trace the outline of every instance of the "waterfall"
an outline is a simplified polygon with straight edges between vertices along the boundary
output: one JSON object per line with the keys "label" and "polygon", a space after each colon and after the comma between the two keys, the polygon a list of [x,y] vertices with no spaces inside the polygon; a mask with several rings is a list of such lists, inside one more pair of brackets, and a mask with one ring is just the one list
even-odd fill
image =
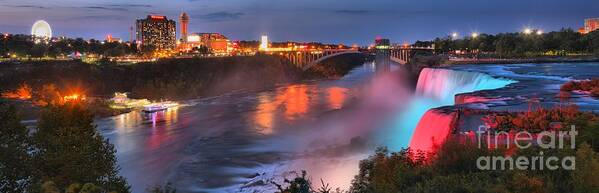
{"label": "waterfall", "polygon": [[423,68],[419,77],[416,89],[416,95],[431,98],[441,102],[445,105],[454,105],[454,96],[457,94],[477,91],[482,90],[494,89],[503,87],[513,82],[509,80],[494,78],[487,74],[475,72],[459,71],[447,69]]}
{"label": "waterfall", "polygon": [[453,119],[454,113],[445,114],[431,109],[455,104],[455,94],[500,88],[515,82],[510,80],[495,78],[489,75],[482,73],[436,68],[424,68],[421,72],[418,81],[415,93],[407,108],[400,112],[394,118],[389,128],[385,129],[385,145],[390,149],[396,151],[409,146],[423,150],[430,150],[434,143],[441,143],[449,132],[449,124]]}

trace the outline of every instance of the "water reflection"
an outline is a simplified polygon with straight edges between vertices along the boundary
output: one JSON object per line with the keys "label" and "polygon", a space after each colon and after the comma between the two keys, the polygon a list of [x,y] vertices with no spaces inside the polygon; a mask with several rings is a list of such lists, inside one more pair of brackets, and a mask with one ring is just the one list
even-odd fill
{"label": "water reflection", "polygon": [[158,147],[161,143],[167,139],[169,135],[167,131],[170,127],[168,127],[178,121],[178,107],[174,107],[166,110],[150,113],[146,113],[138,111],[132,111],[128,113],[119,115],[116,118],[114,122],[115,125],[114,128],[118,129],[118,132],[123,133],[135,132],[135,128],[141,125],[149,125],[149,127],[151,134],[147,140],[147,143],[151,149],[152,148]]}
{"label": "water reflection", "polygon": [[285,88],[277,94],[277,102],[284,104],[285,110],[285,117],[289,120],[294,120],[301,117],[307,113],[309,109],[310,97],[315,91],[316,87],[314,86],[310,86],[303,84],[299,84],[297,85],[292,85]]}
{"label": "water reflection", "polygon": [[264,93],[263,93],[258,96],[258,104],[256,108],[256,112],[254,116],[255,121],[256,125],[260,127],[259,132],[263,134],[272,134],[273,132],[273,123],[275,112],[277,108],[277,104],[273,102],[270,96]]}
{"label": "water reflection", "polygon": [[128,132],[130,128],[136,125],[143,123],[143,120],[141,112],[137,111],[133,111],[125,114],[118,115],[117,120],[113,123],[115,123],[115,128],[119,129],[120,132]]}
{"label": "water reflection", "polygon": [[[259,94],[255,112],[253,116],[253,121],[256,126],[259,127],[258,132],[265,134],[272,134],[277,113],[283,114],[283,116],[288,122],[304,116],[309,112],[311,104],[317,102],[314,97],[309,97],[317,93],[317,86],[302,84],[297,84],[279,88],[276,91],[274,96],[270,93],[265,92]],[[281,112],[277,111],[281,109]]]}
{"label": "water reflection", "polygon": [[347,88],[337,87],[331,87],[327,89],[327,96],[329,104],[327,105],[332,109],[338,109],[342,108],[344,103],[346,99],[346,95],[348,90]]}
{"label": "water reflection", "polygon": [[[334,86],[321,88],[315,85],[297,84],[279,88],[273,93],[266,92],[258,94],[255,111],[252,117],[252,121],[257,128],[258,132],[262,134],[272,134],[277,120],[277,115],[282,115],[282,118],[286,121],[293,121],[303,117],[311,111],[311,108],[322,105],[331,109],[341,109],[347,99],[348,89],[343,87]],[[322,101],[318,99],[322,97]],[[324,104],[319,104],[320,101]]]}

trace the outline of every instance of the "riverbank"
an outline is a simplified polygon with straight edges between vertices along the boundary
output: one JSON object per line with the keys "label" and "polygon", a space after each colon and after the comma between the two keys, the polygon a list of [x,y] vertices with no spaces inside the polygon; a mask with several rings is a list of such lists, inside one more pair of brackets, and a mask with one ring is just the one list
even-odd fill
{"label": "riverbank", "polygon": [[112,110],[106,105],[115,92],[127,92],[131,98],[145,98],[151,100],[183,100],[214,96],[235,91],[246,91],[267,89],[279,84],[284,84],[319,79],[333,79],[341,77],[357,66],[363,63],[367,58],[359,54],[341,56],[329,59],[307,71],[303,71],[280,56],[262,55],[239,57],[173,59],[164,59],[154,62],[148,62],[131,65],[92,65],[78,61],[37,61],[14,63],[0,63],[0,89],[2,93],[14,91],[24,84],[31,89],[29,99],[24,101],[14,100],[7,101],[21,107],[25,117],[35,117],[37,110],[33,102],[40,99],[51,100],[74,93],[97,99],[90,106],[97,110],[99,116],[112,116],[126,111],[122,109]]}
{"label": "riverbank", "polygon": [[589,56],[587,57],[551,57],[529,58],[457,58],[449,59],[443,62],[443,65],[470,64],[508,64],[531,63],[576,63],[595,62],[599,62],[599,58],[594,56]]}

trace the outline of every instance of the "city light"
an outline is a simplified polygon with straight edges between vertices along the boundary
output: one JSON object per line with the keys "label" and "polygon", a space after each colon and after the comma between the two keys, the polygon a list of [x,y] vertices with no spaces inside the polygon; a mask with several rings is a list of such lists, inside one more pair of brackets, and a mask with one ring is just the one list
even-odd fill
{"label": "city light", "polygon": [[453,32],[451,35],[451,36],[453,39],[457,39],[459,35],[457,32]]}
{"label": "city light", "polygon": [[533,31],[533,30],[529,28],[525,28],[523,31],[524,34],[528,34],[527,35],[532,33]]}
{"label": "city light", "polygon": [[536,33],[538,35],[542,35],[544,32],[541,30],[537,30]]}
{"label": "city light", "polygon": [[86,97],[83,95],[75,93],[73,93],[73,94],[65,96],[63,96],[63,102],[77,102],[86,100]]}
{"label": "city light", "polygon": [[48,39],[52,38],[52,31],[50,26],[46,21],[42,20],[37,20],[33,25],[31,29],[31,35],[42,38],[48,38]]}
{"label": "city light", "polygon": [[475,32],[474,32],[471,34],[472,38],[477,38],[479,35],[479,33]]}
{"label": "city light", "polygon": [[268,36],[264,35],[262,36],[261,37],[261,41],[259,49],[262,50],[268,50]]}

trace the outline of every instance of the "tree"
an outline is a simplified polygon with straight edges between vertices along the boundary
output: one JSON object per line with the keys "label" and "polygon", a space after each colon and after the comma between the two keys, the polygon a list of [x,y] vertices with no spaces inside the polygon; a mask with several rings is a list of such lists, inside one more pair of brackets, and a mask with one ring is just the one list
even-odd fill
{"label": "tree", "polygon": [[599,172],[599,158],[597,153],[593,151],[589,144],[585,143],[581,144],[576,153],[576,169],[572,173],[574,192],[579,193],[599,193],[599,178],[597,178],[597,172]]}
{"label": "tree", "polygon": [[0,102],[0,192],[7,193],[16,193],[25,192],[28,186],[31,181],[30,158],[28,153],[31,149],[27,128],[20,123],[21,120],[17,114],[14,106],[9,106]]}
{"label": "tree", "polygon": [[151,188],[148,188],[146,191],[149,193],[176,193],[176,188],[173,187],[171,183],[167,183],[167,184],[163,186],[157,185]]}
{"label": "tree", "polygon": [[43,181],[53,181],[59,189],[65,189],[68,185],[76,183],[91,183],[96,184],[106,191],[115,191],[121,193],[129,192],[130,188],[123,177],[118,175],[118,168],[115,155],[116,151],[113,145],[103,138],[96,130],[93,120],[93,115],[78,104],[67,103],[63,105],[50,105],[44,109],[38,124],[37,132],[34,133],[33,139],[36,150],[33,156],[35,167],[34,173],[36,180]]}
{"label": "tree", "polygon": [[46,55],[48,51],[48,47],[47,44],[43,43],[36,43],[29,51],[30,56],[36,58],[40,58]]}

